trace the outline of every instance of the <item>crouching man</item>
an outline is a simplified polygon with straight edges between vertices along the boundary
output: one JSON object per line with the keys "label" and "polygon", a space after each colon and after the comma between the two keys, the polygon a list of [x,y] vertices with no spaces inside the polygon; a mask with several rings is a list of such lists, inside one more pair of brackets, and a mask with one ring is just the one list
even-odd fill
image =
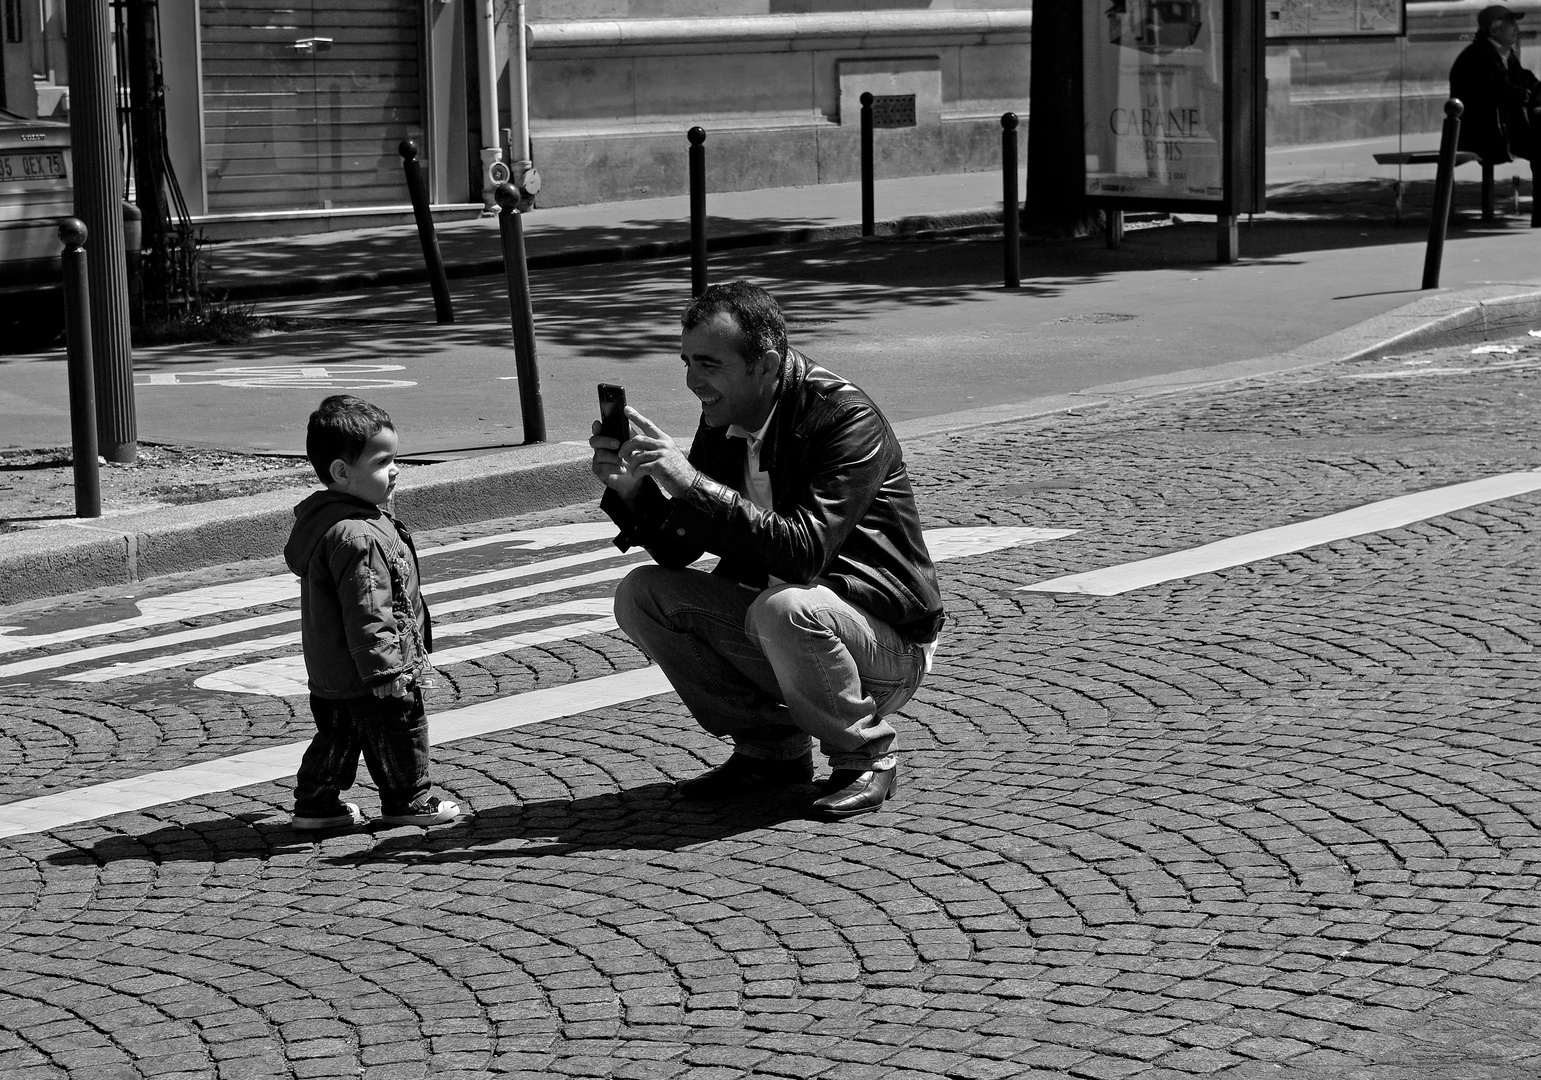
{"label": "crouching man", "polygon": [[[897,788],[895,732],[887,718],[911,698],[931,661],[944,612],[898,440],[881,412],[862,391],[788,347],[783,315],[770,294],[744,281],[708,288],[682,315],[685,385],[701,402],[702,418],[687,458],[666,432],[630,407],[631,437],[623,444],[594,432],[592,471],[607,487],[601,505],[621,529],[618,546],[643,545],[656,560],[626,576],[616,595],[616,622],[660,667],[699,724],[735,746],[727,762],[678,785],[683,798],[699,800],[742,798],[813,780],[812,742],[817,740],[832,769],[812,807],[824,817],[843,818],[879,809]],[[719,557],[710,574],[688,566],[705,552]]]}

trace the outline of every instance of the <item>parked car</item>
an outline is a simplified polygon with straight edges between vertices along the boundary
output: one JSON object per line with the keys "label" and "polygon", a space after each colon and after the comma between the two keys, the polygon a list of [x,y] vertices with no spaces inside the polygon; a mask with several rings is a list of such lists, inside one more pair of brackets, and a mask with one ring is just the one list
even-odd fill
{"label": "parked car", "polygon": [[61,242],[58,233],[58,220],[73,214],[72,168],[69,123],[25,118],[0,109],[0,352],[14,352],[43,347],[56,340],[62,327],[62,298],[59,286]]}

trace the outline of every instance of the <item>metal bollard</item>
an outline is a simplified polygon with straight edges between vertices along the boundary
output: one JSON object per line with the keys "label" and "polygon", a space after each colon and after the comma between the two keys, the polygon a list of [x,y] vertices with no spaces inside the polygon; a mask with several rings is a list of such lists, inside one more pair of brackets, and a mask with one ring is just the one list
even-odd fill
{"label": "metal bollard", "polygon": [[513,331],[522,420],[526,444],[547,441],[536,353],[532,304],[521,216],[517,208],[520,194],[512,185],[505,183],[496,187],[495,198],[501,209],[499,220],[509,297],[511,322]]}
{"label": "metal bollard", "polygon": [[873,141],[874,121],[873,112],[874,96],[869,92],[863,92],[860,96],[860,148],[862,236],[869,237],[875,235]]}
{"label": "metal bollard", "polygon": [[439,324],[452,324],[455,320],[444,266],[431,213],[426,185],[417,157],[418,149],[412,140],[404,140],[398,145],[420,241],[426,263]]}
{"label": "metal bollard", "polygon": [[83,248],[87,238],[87,227],[79,219],[71,217],[60,221],[58,232],[64,247],[61,258],[68,344],[67,359],[74,488],[76,517],[97,519],[101,514],[94,380],[86,254]]}
{"label": "metal bollard", "polygon": [[702,127],[696,126],[688,130],[689,206],[690,214],[692,297],[701,295],[707,287],[707,250],[705,204],[706,200],[706,186],[704,142],[707,135]]}
{"label": "metal bollard", "polygon": [[1453,175],[1462,114],[1465,108],[1459,99],[1449,98],[1444,107],[1446,118],[1443,125],[1435,192],[1427,244],[1422,284],[1422,289],[1434,289],[1439,287],[1442,256],[1453,192]]}
{"label": "metal bollard", "polygon": [[1020,216],[1018,173],[1018,116],[1013,112],[1007,112],[1001,117],[1002,135],[1004,256],[1004,286],[1009,289],[1019,288],[1021,283],[1020,262]]}

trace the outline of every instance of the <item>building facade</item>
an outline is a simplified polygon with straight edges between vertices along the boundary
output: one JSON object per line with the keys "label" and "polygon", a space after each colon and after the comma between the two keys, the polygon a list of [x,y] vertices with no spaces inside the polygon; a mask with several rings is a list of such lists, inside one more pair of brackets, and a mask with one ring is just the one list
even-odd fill
{"label": "building facade", "polygon": [[[530,153],[543,181],[537,205],[546,207],[680,194],[686,189],[687,128],[705,128],[709,189],[718,191],[850,181],[859,175],[858,99],[865,90],[883,97],[901,119],[877,141],[877,173],[889,177],[993,169],[998,165],[1000,115],[1009,109],[1027,120],[1032,0],[325,0],[143,0],[157,9],[170,160],[194,224],[212,239],[349,228],[408,219],[399,143],[416,141],[439,214],[476,214],[484,207],[487,131],[508,160],[522,158],[505,134],[527,113]],[[1269,46],[1269,142],[1320,143],[1439,129],[1449,61],[1470,33],[1483,0],[1412,0],[1406,37],[1387,42]],[[26,116],[68,117],[64,0],[9,0],[0,7],[5,108]],[[522,13],[526,75],[509,57]],[[1513,0],[1513,6],[1541,22],[1541,0]],[[483,86],[495,86],[496,119],[489,121]]]}

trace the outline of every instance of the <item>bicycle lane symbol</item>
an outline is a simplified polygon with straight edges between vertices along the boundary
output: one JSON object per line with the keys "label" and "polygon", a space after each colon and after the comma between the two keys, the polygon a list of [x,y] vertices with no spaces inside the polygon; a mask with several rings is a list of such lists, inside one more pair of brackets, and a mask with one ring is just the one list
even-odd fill
{"label": "bicycle lane symbol", "polygon": [[137,386],[219,386],[244,389],[292,389],[339,391],[359,391],[407,388],[418,385],[415,381],[379,377],[385,373],[405,370],[403,365],[358,363],[314,366],[284,365],[221,368],[209,371],[176,373],[152,373],[134,376]]}

